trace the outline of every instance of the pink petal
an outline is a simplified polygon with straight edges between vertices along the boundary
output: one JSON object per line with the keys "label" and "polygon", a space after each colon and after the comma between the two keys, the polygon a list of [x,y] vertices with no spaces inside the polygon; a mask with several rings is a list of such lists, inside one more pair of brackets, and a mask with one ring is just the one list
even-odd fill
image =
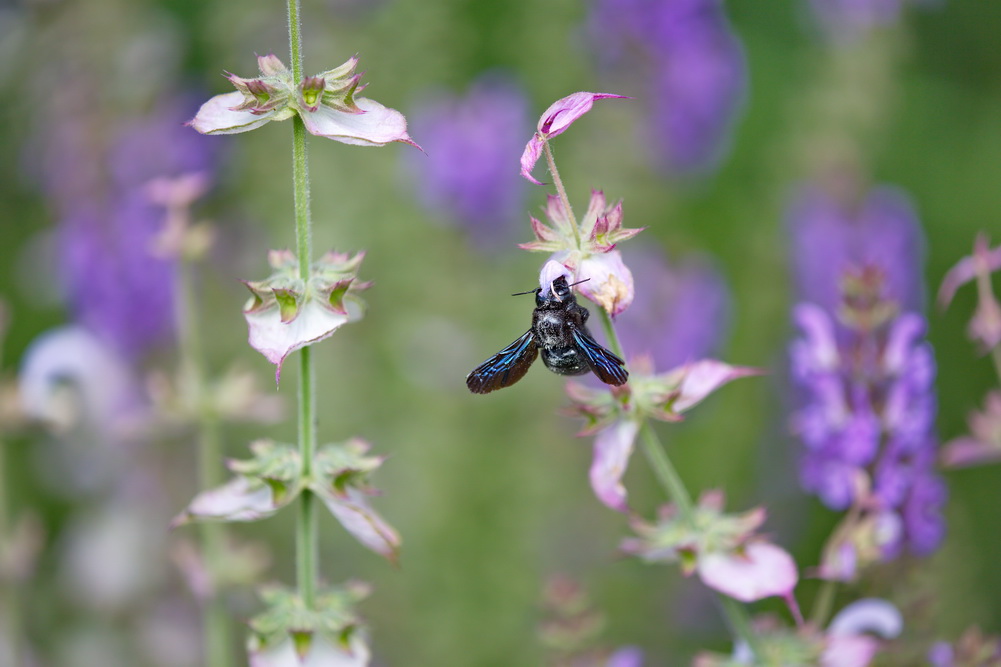
{"label": "pink petal", "polygon": [[978,304],[968,327],[968,333],[970,338],[979,344],[982,350],[986,352],[991,350],[1001,342],[1001,307],[990,293],[980,290],[978,294]]}
{"label": "pink petal", "polygon": [[1001,245],[990,250],[987,237],[981,233],[975,241],[973,254],[962,258],[953,268],[949,270],[944,278],[938,294],[938,305],[943,308],[949,305],[958,287],[974,279],[979,271],[992,272],[1001,270]]}
{"label": "pink petal", "polygon": [[723,362],[710,359],[705,359],[688,364],[683,370],[684,376],[680,383],[679,389],[680,393],[671,406],[674,411],[679,413],[688,410],[703,400],[720,387],[735,379],[762,374],[760,369],[748,367],[731,366]]}
{"label": "pink petal", "polygon": [[211,519],[231,521],[252,521],[268,516],[277,510],[280,505],[275,505],[273,491],[266,485],[252,485],[246,477],[237,477],[222,486],[199,493],[182,513],[172,521],[172,526],[177,526],[194,519]]}
{"label": "pink petal", "polygon": [[356,98],[355,103],[365,113],[351,113],[339,111],[320,105],[316,111],[305,111],[301,114],[307,130],[314,135],[332,139],[346,144],[368,146],[382,146],[392,142],[405,142],[420,148],[408,137],[405,117],[399,112],[368,98]]}
{"label": "pink petal", "polygon": [[938,293],[937,300],[939,307],[944,309],[950,304],[958,288],[964,284],[972,280],[975,276],[975,259],[971,256],[965,256],[947,272],[943,280]]}
{"label": "pink petal", "polygon": [[940,456],[941,464],[949,468],[958,468],[1001,461],[1001,448],[991,443],[986,443],[971,437],[960,437],[949,441],[943,445]]}
{"label": "pink petal", "polygon": [[354,318],[350,316],[333,312],[311,299],[303,304],[297,317],[289,322],[282,322],[280,309],[277,305],[257,311],[243,312],[249,329],[249,344],[276,366],[276,384],[279,380],[283,361],[293,351],[327,338],[342,325]]}
{"label": "pink petal", "polygon": [[550,259],[544,264],[540,273],[540,286],[543,295],[548,295],[551,291],[552,282],[561,276],[566,278],[568,283],[573,282],[573,275],[563,264],[557,261]]}
{"label": "pink petal", "polygon": [[370,651],[364,640],[357,636],[352,636],[348,650],[336,646],[317,632],[312,638],[310,650],[304,661],[300,661],[291,638],[266,649],[249,650],[248,655],[250,667],[366,667],[370,660]]}
{"label": "pink petal", "polygon": [[521,175],[534,184],[539,185],[543,185],[543,183],[534,178],[531,173],[537,162],[541,154],[543,145],[543,141],[536,133],[527,144],[521,157]]}
{"label": "pink petal", "polygon": [[537,128],[540,133],[548,137],[554,137],[562,133],[577,119],[589,111],[596,100],[615,98],[626,98],[626,96],[611,94],[583,92],[577,92],[554,102],[541,116]]}
{"label": "pink petal", "polygon": [[635,291],[632,273],[624,263],[621,254],[617,249],[609,252],[592,255],[582,261],[577,269],[577,280],[588,280],[578,286],[580,293],[587,298],[602,307],[614,317],[627,309],[634,299]]}
{"label": "pink petal", "polygon": [[870,665],[879,648],[879,641],[872,637],[861,635],[859,636],[846,636],[830,637],[827,641],[820,662],[820,667],[866,667]]}
{"label": "pink petal", "polygon": [[609,508],[621,512],[629,511],[626,499],[627,493],[621,481],[628,465],[639,426],[638,422],[631,420],[620,420],[600,431],[595,438],[593,461],[589,473],[591,485],[598,499]]}
{"label": "pink petal", "polygon": [[348,488],[343,495],[335,494],[327,489],[314,489],[321,498],[328,509],[348,532],[352,534],[361,544],[395,563],[401,541],[398,533],[373,510],[362,492],[355,488]]}
{"label": "pink petal", "polygon": [[751,542],[745,546],[742,554],[718,552],[710,553],[699,558],[697,568],[700,577],[706,585],[728,596],[743,602],[751,602],[773,596],[785,596],[792,591],[798,580],[797,568],[791,556],[781,548],[766,542]]}
{"label": "pink petal", "polygon": [[237,91],[213,97],[202,105],[194,118],[187,123],[201,134],[231,134],[249,131],[261,126],[273,119],[274,111],[259,115],[245,110],[232,110],[244,101],[244,95]]}

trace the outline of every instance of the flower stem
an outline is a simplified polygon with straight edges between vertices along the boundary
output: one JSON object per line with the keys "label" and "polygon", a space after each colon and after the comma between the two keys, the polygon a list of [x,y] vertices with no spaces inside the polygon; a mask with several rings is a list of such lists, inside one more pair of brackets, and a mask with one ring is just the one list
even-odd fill
{"label": "flower stem", "polygon": [[[0,645],[0,662],[8,661],[12,665],[23,665],[21,602],[18,589],[18,581],[11,579],[0,593],[0,614],[3,620],[3,627],[0,627],[0,636],[6,639],[6,646]],[[7,443],[0,439],[0,540],[7,542],[10,538],[11,526],[7,494],[8,484],[6,467]]]}
{"label": "flower stem", "polygon": [[[297,254],[299,263],[299,276],[305,281],[309,279],[312,253],[309,182],[305,127],[301,118],[296,115],[293,119],[293,175]],[[298,593],[307,609],[313,608],[315,604],[317,577],[317,528],[314,495],[307,489],[302,492],[299,503],[296,527],[296,573]],[[310,347],[304,347],[300,353],[298,440],[303,480],[311,477],[316,438],[316,391]],[[292,69],[294,80],[301,80],[303,71],[301,48],[301,21],[299,0],[288,0],[289,36]]]}
{"label": "flower stem", "polygon": [[1000,383],[1001,381],[1001,345],[997,345],[992,349],[991,354],[994,366]]}
{"label": "flower stem", "polygon": [[[178,262],[176,274],[175,315],[178,332],[178,351],[180,359],[180,384],[182,391],[189,397],[197,417],[198,441],[197,465],[200,489],[210,489],[220,486],[223,481],[222,459],[223,451],[218,418],[213,407],[207,404],[204,358],[194,279],[194,267],[191,261],[182,257]],[[212,583],[211,595],[204,601],[203,616],[203,656],[206,665],[226,667],[232,664],[230,633],[230,623],[218,583],[224,564],[224,526],[216,523],[203,523],[201,527],[203,558]],[[179,215],[188,215],[187,211],[178,211]]]}
{"label": "flower stem", "polygon": [[[313,608],[315,601],[317,574],[317,554],[318,542],[314,495],[310,490],[304,489],[300,498],[296,529],[296,542],[297,584],[299,595],[307,608]],[[311,347],[304,347],[300,354],[299,420],[299,450],[302,461],[302,476],[307,480],[312,473],[312,465],[315,449],[315,385],[311,351]]]}
{"label": "flower stem", "polygon": [[810,622],[816,627],[825,627],[827,623],[834,602],[837,585],[835,581],[826,578],[822,583],[814,601],[810,616]]}
{"label": "flower stem", "polygon": [[[678,509],[679,515],[690,524],[694,523],[694,506],[692,498],[679,474],[667,455],[662,444],[648,420],[644,419],[641,424],[641,440],[644,453],[654,473],[667,495]],[[722,611],[734,636],[742,639],[755,655],[759,655],[757,637],[751,627],[746,609],[737,601],[721,594],[717,594]],[[604,308],[598,308],[601,323],[610,349],[624,359],[624,354],[610,315]]]}
{"label": "flower stem", "polygon": [[579,250],[581,244],[580,233],[576,219],[566,191],[556,166],[554,156],[549,141],[544,141],[543,143],[549,169],[562,204],[570,220],[576,244]]}

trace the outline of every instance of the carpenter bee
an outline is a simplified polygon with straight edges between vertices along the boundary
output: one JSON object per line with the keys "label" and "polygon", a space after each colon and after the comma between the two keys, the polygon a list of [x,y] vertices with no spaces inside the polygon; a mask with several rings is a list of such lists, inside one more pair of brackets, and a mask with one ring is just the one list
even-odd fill
{"label": "carpenter bee", "polygon": [[512,385],[524,376],[540,352],[544,365],[555,373],[563,375],[580,375],[592,370],[604,383],[618,386],[627,382],[628,374],[623,360],[597,343],[585,326],[590,312],[577,302],[564,276],[559,276],[552,284],[551,293],[545,296],[540,288],[522,294],[535,293],[536,307],[533,313],[531,328],[521,337],[473,370],[465,379],[470,392],[483,394]]}

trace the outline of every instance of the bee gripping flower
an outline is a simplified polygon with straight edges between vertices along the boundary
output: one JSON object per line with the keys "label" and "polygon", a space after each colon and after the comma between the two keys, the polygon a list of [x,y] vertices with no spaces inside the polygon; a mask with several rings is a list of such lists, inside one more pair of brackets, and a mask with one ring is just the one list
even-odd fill
{"label": "bee gripping flower", "polygon": [[540,275],[540,285],[546,294],[557,270],[551,267],[554,262],[562,265],[567,272],[575,276],[574,281],[582,281],[578,288],[579,292],[614,316],[624,311],[631,304],[635,294],[633,277],[616,247],[618,242],[629,239],[641,232],[643,228],[623,228],[623,213],[621,201],[609,206],[602,191],[594,190],[578,230],[558,197],[549,196],[545,209],[548,225],[532,217],[531,222],[536,241],[519,245],[523,250],[553,252]]}
{"label": "bee gripping flower", "polygon": [[541,185],[541,182],[532,177],[531,172],[541,155],[545,142],[551,138],[563,133],[571,124],[591,109],[595,100],[616,98],[623,99],[628,96],[603,93],[577,92],[554,102],[541,116],[537,125],[537,131],[525,147],[521,160],[521,175],[534,184]]}
{"label": "bee gripping flower", "polygon": [[203,104],[196,115],[188,124],[201,134],[234,134],[255,129],[271,121],[282,121],[299,114],[310,134],[353,145],[380,146],[395,142],[404,142],[420,148],[407,134],[406,119],[401,113],[370,99],[356,96],[364,87],[355,71],[359,60],[355,56],[339,67],[295,82],[292,72],[274,54],[257,57],[261,77],[248,79],[231,74],[226,75],[237,91],[215,96]]}

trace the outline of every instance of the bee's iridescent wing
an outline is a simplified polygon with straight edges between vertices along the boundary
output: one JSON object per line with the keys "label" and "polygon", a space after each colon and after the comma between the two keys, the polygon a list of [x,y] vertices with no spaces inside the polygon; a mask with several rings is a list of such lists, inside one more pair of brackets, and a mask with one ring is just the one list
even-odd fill
{"label": "bee's iridescent wing", "polygon": [[514,384],[524,376],[538,355],[538,348],[533,332],[530,330],[521,337],[473,370],[466,378],[466,384],[470,391],[474,393],[484,394]]}
{"label": "bee's iridescent wing", "polygon": [[625,362],[615,354],[600,345],[584,331],[574,327],[572,336],[575,344],[595,374],[604,383],[617,386],[624,384],[628,379],[628,371],[624,368]]}

